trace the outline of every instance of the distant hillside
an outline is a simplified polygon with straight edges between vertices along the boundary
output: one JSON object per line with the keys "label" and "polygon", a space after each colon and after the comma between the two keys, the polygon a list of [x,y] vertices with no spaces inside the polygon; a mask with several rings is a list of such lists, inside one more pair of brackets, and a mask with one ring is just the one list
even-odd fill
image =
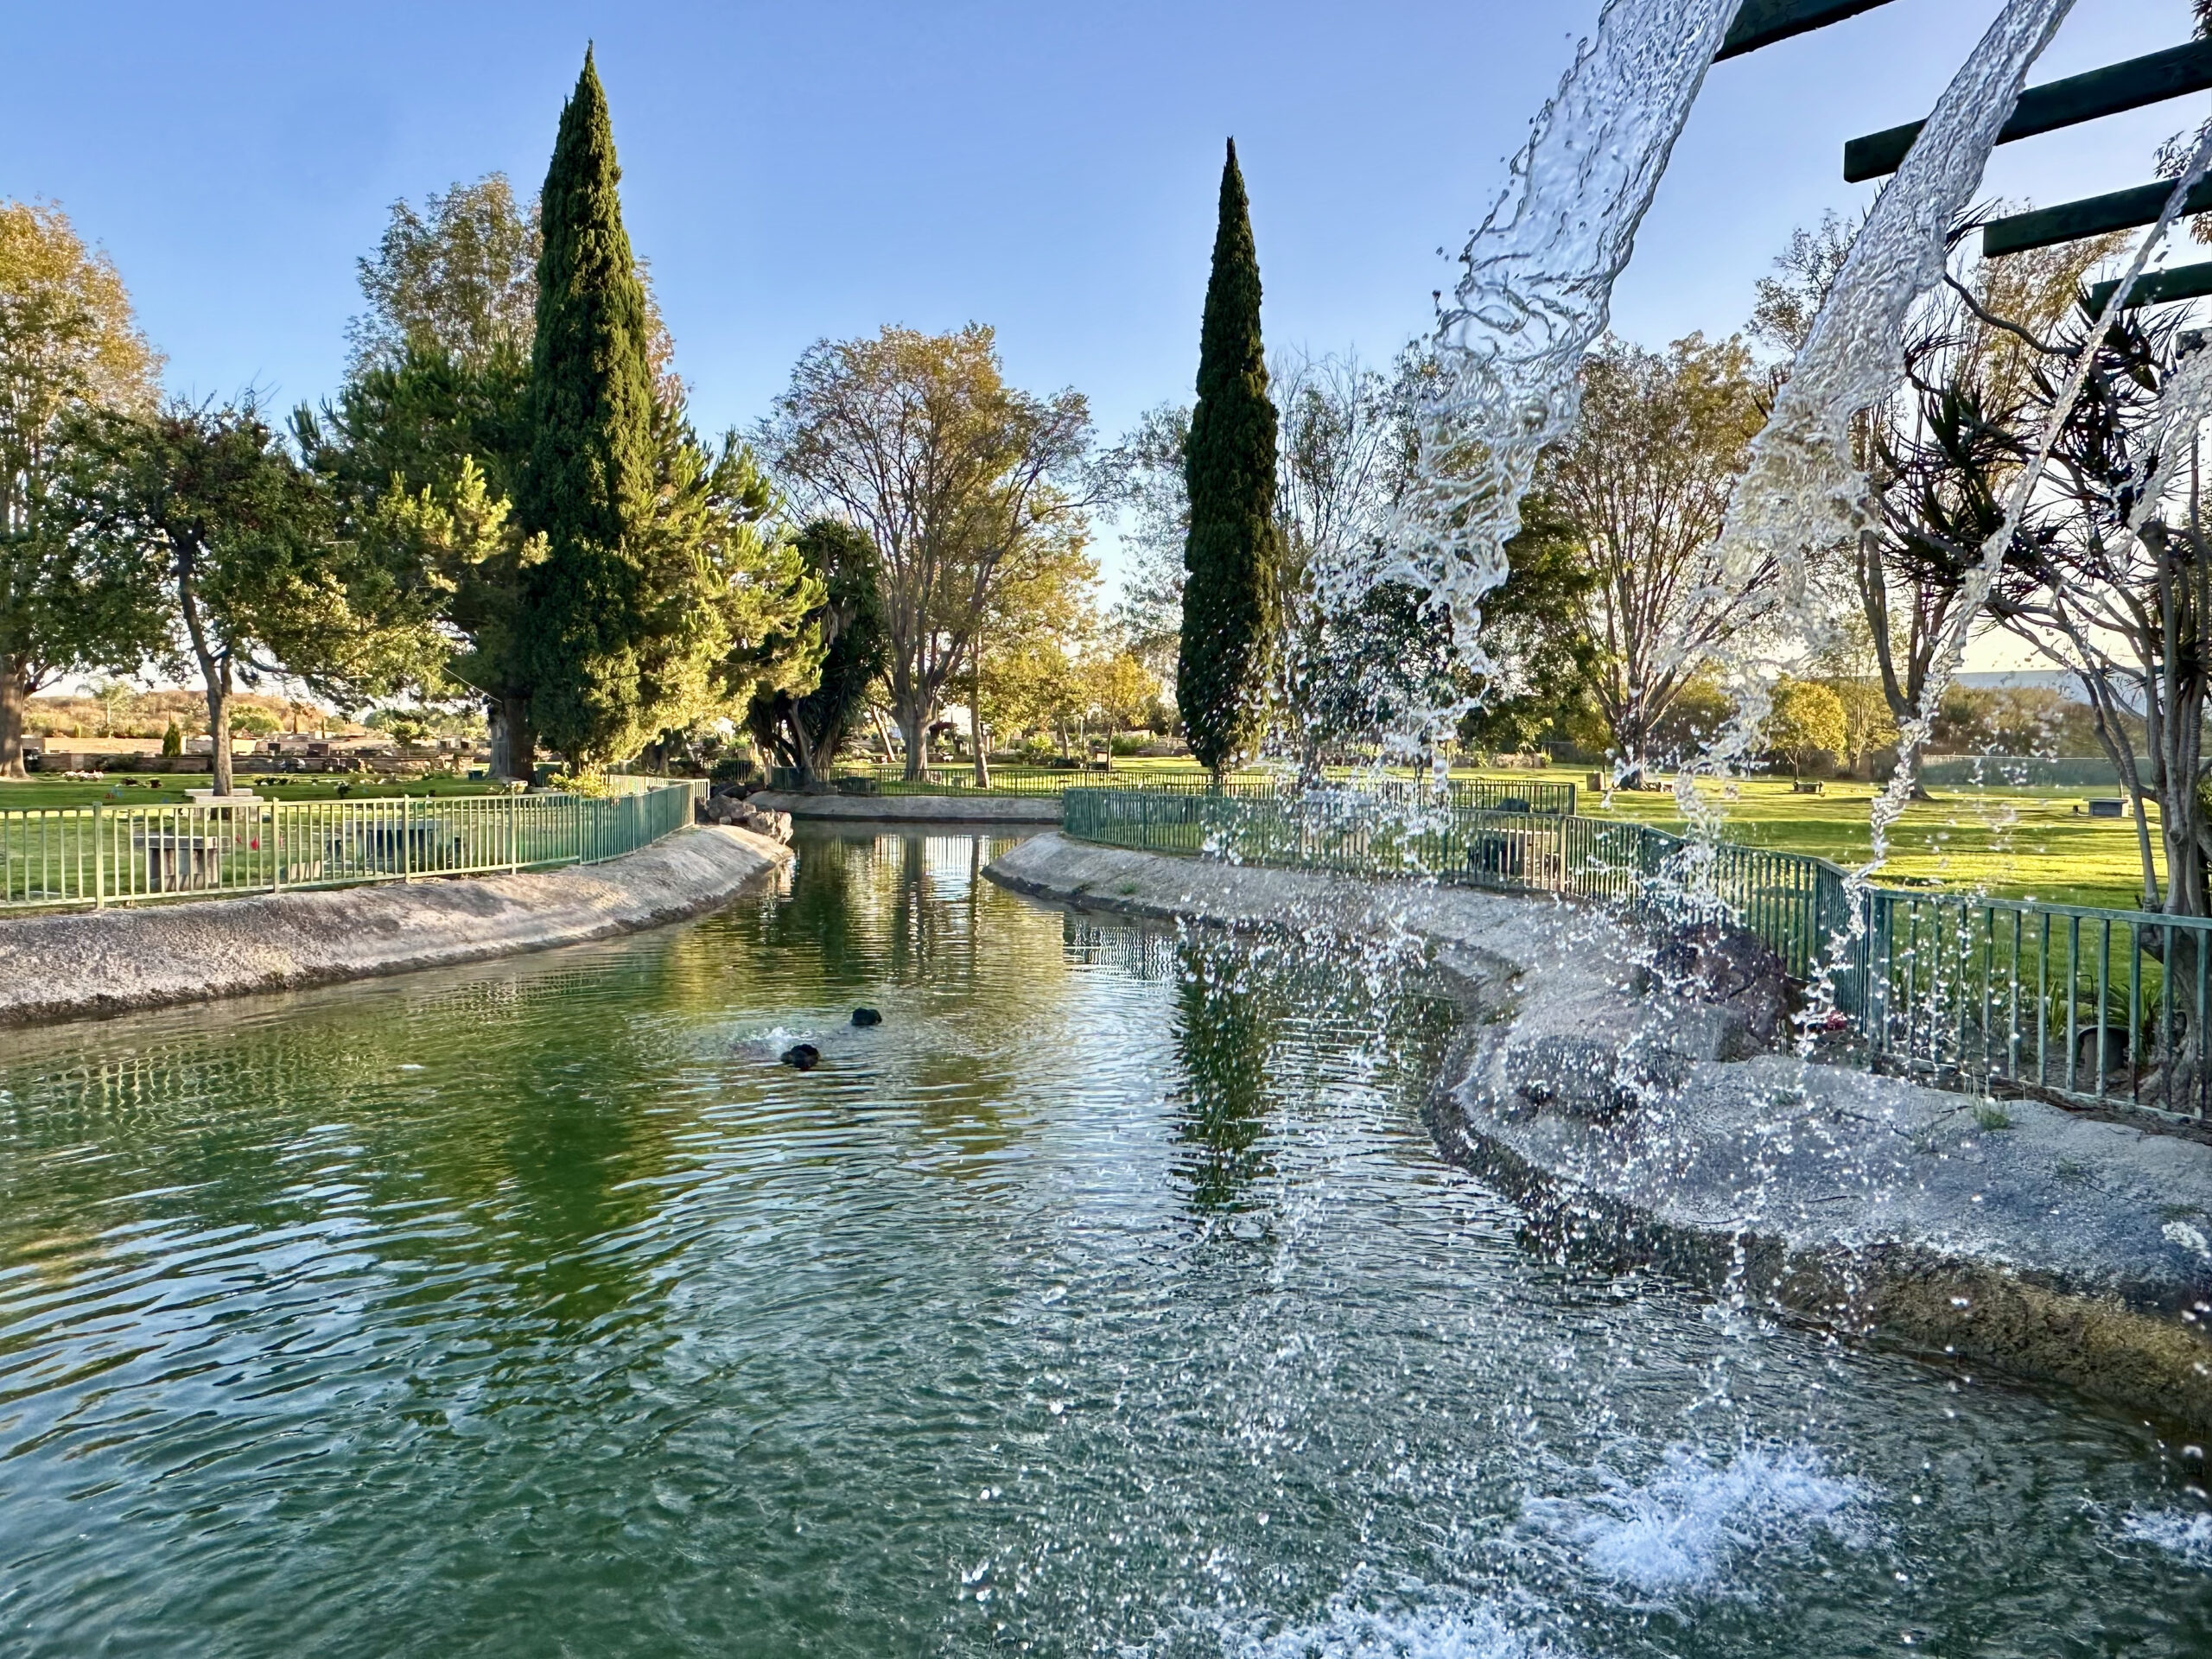
{"label": "distant hillside", "polygon": [[[161,738],[172,719],[187,735],[205,733],[207,705],[202,693],[194,689],[173,687],[130,693],[106,704],[90,696],[34,696],[27,703],[25,731],[30,736]],[[241,691],[232,697],[233,732],[241,736],[295,731],[341,735],[359,734],[365,728],[317,704]]]}

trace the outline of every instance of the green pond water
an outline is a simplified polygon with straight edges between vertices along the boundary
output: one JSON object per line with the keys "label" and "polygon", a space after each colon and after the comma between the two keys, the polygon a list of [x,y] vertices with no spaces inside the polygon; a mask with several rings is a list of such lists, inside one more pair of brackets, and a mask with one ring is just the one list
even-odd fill
{"label": "green pond water", "polygon": [[[1773,1325],[1716,1295],[1561,1251],[1433,1147],[1418,1109],[1446,1017],[1429,992],[1319,942],[1265,948],[1141,930],[1025,904],[978,880],[994,842],[851,833],[804,836],[789,887],[679,929],[455,972],[0,1037],[0,1656],[1256,1655],[1266,1658],[2212,1654],[2212,1527],[2190,1450],[2083,1404]],[[801,1039],[826,1056],[805,1075],[775,1062]],[[857,1003],[884,1011],[873,1032],[844,1023]]]}

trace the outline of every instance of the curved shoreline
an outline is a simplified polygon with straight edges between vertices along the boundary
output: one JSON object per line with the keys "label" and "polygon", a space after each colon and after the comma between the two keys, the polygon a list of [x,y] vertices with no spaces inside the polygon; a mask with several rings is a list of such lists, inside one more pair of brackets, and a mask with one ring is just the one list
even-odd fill
{"label": "curved shoreline", "polygon": [[1427,1118],[1440,1154],[1478,1174],[1528,1211],[1547,1249],[1653,1263],[1789,1318],[1854,1335],[1880,1333],[1945,1362],[2062,1384],[2137,1415],[2204,1433],[2212,1424],[2212,1147],[2024,1101],[1993,1103],[1779,1053],[1735,1058],[1718,1010],[1650,987],[1637,940],[1597,913],[1540,899],[1330,877],[1093,846],[1046,834],[1020,844],[985,869],[994,881],[1044,902],[1229,929],[1351,938],[1421,953],[1445,974],[1463,1015],[1431,1093]]}
{"label": "curved shoreline", "polygon": [[467,963],[587,941],[682,919],[719,906],[787,865],[791,849],[768,838],[723,827],[698,827],[608,862],[537,873],[451,879],[26,918],[0,923],[0,1027],[123,1013],[253,993],[293,989]]}

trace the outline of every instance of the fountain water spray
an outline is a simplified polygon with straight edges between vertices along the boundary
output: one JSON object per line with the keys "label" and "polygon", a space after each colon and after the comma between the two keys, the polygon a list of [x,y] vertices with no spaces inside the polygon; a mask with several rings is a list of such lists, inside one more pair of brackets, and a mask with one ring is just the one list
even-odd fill
{"label": "fountain water spray", "polygon": [[[2094,355],[2090,346],[2124,310],[2133,288],[2179,215],[2190,192],[2212,168],[2212,131],[2207,132],[2172,188],[2162,213],[2108,297],[2057,398],[2054,401],[2029,462],[2014,481],[2001,523],[1983,544],[1979,563],[1967,574],[1962,600],[1929,666],[1919,707],[1900,729],[1898,767],[1873,804],[1871,817],[1872,844],[1869,861],[1852,874],[1854,887],[1861,888],[1886,860],[1889,832],[1901,814],[1912,790],[1915,759],[1929,735],[1943,696],[1956,677],[1971,631],[1994,586],[2023,513],[2037,486],[2089,372]],[[2183,416],[2183,403],[2201,394],[2200,384],[2194,377],[2177,390],[2176,416]],[[1862,906],[1852,905],[1855,926]],[[2201,418],[2201,404],[2191,419]]]}
{"label": "fountain water spray", "polygon": [[1738,607],[1737,626],[1719,654],[1738,696],[1738,709],[1713,744],[1678,773],[1675,791],[1699,846],[1718,835],[1719,810],[1698,786],[1698,778],[1726,775],[1752,749],[1770,712],[1774,664],[1756,661],[1761,638],[1794,623],[1794,636],[1781,642],[1808,658],[1833,639],[1834,626],[1812,579],[1816,561],[1869,524],[1868,480],[1853,449],[1851,422],[1891,396],[1904,376],[1904,328],[1912,308],[1943,279],[1948,232],[1979,186],[1988,158],[2020,95],[2027,72],[2070,10],[2073,0],[2011,0],[1952,79],[1896,175],[1883,189],[1822,304],[1765,426],[1754,440],[1714,553],[1714,583]]}
{"label": "fountain water spray", "polygon": [[1713,59],[1737,10],[1737,0],[1608,0],[1596,31],[1536,119],[1503,196],[1471,237],[1461,257],[1465,272],[1436,325],[1433,377],[1419,412],[1419,464],[1391,537],[1398,569],[1362,574],[1402,577],[1427,595],[1430,613],[1447,625],[1462,660],[1479,670],[1481,601],[1508,574],[1504,545],[1519,528],[1519,507],[1542,448],[1571,430],[1579,412],[1578,374],[1585,353],[1608,326],[1610,295]]}

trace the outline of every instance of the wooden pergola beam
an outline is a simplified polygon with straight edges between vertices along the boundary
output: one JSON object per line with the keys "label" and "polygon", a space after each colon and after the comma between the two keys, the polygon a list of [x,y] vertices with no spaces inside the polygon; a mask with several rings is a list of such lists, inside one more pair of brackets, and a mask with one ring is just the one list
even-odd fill
{"label": "wooden pergola beam", "polygon": [[[2175,188],[2175,181],[2161,181],[1994,219],[1983,227],[1983,257],[1993,257],[2156,223]],[[2182,212],[2190,215],[2212,211],[2212,177],[2195,185],[2184,200]]]}
{"label": "wooden pergola beam", "polygon": [[1719,61],[1746,54],[1784,39],[1821,29],[1888,3],[1888,0],[1745,0],[1714,60]]}
{"label": "wooden pergola beam", "polygon": [[[1998,143],[2006,143],[2212,88],[2212,41],[2198,41],[2028,89],[2022,94],[2012,116],[1999,132]],[[1853,183],[1895,172],[1924,123],[1913,122],[1848,141],[1845,148],[1844,177]]]}
{"label": "wooden pergola beam", "polygon": [[[2202,263],[2145,273],[2131,289],[2126,305],[2128,308],[2212,296],[2212,263]],[[2092,311],[2101,312],[2119,286],[2117,280],[2094,283],[2088,292]]]}

